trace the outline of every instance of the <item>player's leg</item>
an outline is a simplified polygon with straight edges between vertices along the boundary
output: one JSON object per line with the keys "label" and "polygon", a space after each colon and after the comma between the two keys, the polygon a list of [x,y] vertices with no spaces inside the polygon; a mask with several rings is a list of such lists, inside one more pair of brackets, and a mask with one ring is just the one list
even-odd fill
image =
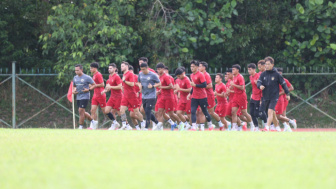
{"label": "player's leg", "polygon": [[196,115],[197,109],[199,104],[197,99],[191,99],[191,115],[192,125],[192,129],[190,130],[195,131],[196,131]]}
{"label": "player's leg", "polygon": [[[215,111],[214,106],[210,106],[212,107],[208,108],[208,111],[212,118],[214,118],[218,123],[219,127],[223,127],[223,124],[219,116]],[[208,125],[209,130],[213,130],[215,128],[211,126],[213,125],[209,126]]]}
{"label": "player's leg", "polygon": [[232,117],[232,129],[233,131],[237,131],[238,129],[238,123],[237,125],[238,121],[238,115],[237,117],[238,107],[235,107],[234,104],[231,111]]}
{"label": "player's leg", "polygon": [[199,99],[199,101],[200,107],[203,113],[204,114],[208,124],[208,127],[213,127],[211,117],[208,111],[208,107],[207,109],[208,105],[207,98],[203,98],[205,99]]}

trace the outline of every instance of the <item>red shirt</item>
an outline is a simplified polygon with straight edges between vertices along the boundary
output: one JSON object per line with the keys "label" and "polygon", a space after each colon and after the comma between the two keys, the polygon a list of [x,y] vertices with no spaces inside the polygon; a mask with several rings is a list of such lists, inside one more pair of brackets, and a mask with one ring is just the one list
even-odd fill
{"label": "red shirt", "polygon": [[[107,82],[110,86],[117,86],[122,83],[122,81],[119,75],[115,73],[115,74],[111,76],[110,74],[109,79]],[[121,89],[115,90],[116,89],[111,89],[111,97],[122,97],[122,91]]]}
{"label": "red shirt", "polygon": [[[205,89],[206,91],[208,100],[210,98],[214,98],[214,95],[213,88],[207,88]],[[206,81],[207,85],[211,83],[212,83],[212,81],[211,77],[208,72],[205,72],[204,74]]]}
{"label": "red shirt", "polygon": [[[137,83],[138,81],[138,75],[134,74],[134,82]],[[138,85],[135,85],[135,91],[136,93],[140,91],[140,89]]]}
{"label": "red shirt", "polygon": [[[171,82],[173,86],[175,85],[175,81],[173,77],[169,75],[168,75],[170,78]],[[173,87],[171,90],[170,88],[171,95],[173,96],[175,96]],[[174,97],[174,98],[175,98],[176,97]]]}
{"label": "red shirt", "polygon": [[[291,83],[285,78],[284,79],[288,88],[291,87]],[[284,94],[280,96],[279,99],[280,101],[280,98],[284,98],[282,99],[287,102],[286,95],[287,94]],[[280,85],[280,92],[282,88]]]}
{"label": "red shirt", "polygon": [[[230,85],[231,87],[230,83],[231,81],[229,78],[226,84],[226,88],[229,89],[230,89]],[[229,101],[231,101],[233,99],[234,95],[234,93],[229,93]]]}
{"label": "red shirt", "polygon": [[[215,89],[216,93],[218,94],[222,94],[223,92],[226,93],[226,87],[224,83],[220,83],[222,84],[216,84]],[[217,96],[217,102],[218,104],[222,103],[226,104],[227,103],[227,99],[224,97]]]}
{"label": "red shirt", "polygon": [[[93,76],[93,79],[96,84],[100,84],[104,82],[104,80],[102,74],[100,72],[96,72]],[[95,88],[94,89],[94,94],[93,96],[95,97],[106,96],[105,94],[101,95],[101,92],[104,91],[104,87],[97,87]]]}
{"label": "red shirt", "polygon": [[[161,76],[160,77],[161,86],[168,86],[172,83],[171,80],[170,76],[165,73]],[[171,89],[161,89],[161,98],[165,98],[170,99],[174,98],[171,93]]]}
{"label": "red shirt", "polygon": [[237,74],[239,75],[233,77],[233,82],[235,85],[239,85],[244,87],[243,89],[244,89],[244,90],[242,90],[239,89],[235,87],[233,87],[234,92],[235,96],[241,95],[241,94],[245,93],[245,87],[245,82],[244,78],[241,74]]}
{"label": "red shirt", "polygon": [[262,92],[262,90],[258,89],[257,84],[254,82],[257,81],[259,78],[261,73],[259,72],[260,73],[255,73],[255,75],[254,76],[250,75],[249,77],[251,82],[252,88],[252,97],[251,97],[253,100],[260,101]]}
{"label": "red shirt", "polygon": [[[135,87],[130,86],[124,82],[123,83],[124,93],[124,97],[127,98],[136,98],[136,96]],[[128,71],[123,75],[125,79],[125,81],[134,82],[134,74],[129,71]]]}
{"label": "red shirt", "polygon": [[[190,82],[189,78],[185,76],[182,80],[179,80],[179,84],[178,82],[179,87],[183,89],[187,89],[191,88]],[[179,91],[180,93],[180,102],[182,103],[186,103],[188,102],[187,97],[190,94],[187,92]]]}
{"label": "red shirt", "polygon": [[[205,88],[200,88],[195,86],[194,88],[193,86],[193,93],[191,98],[198,99],[202,99],[207,98],[207,94],[206,93]],[[196,84],[201,84],[205,82],[206,82],[204,75],[204,74],[198,71],[194,74],[194,73],[190,75],[192,82],[194,82]]]}

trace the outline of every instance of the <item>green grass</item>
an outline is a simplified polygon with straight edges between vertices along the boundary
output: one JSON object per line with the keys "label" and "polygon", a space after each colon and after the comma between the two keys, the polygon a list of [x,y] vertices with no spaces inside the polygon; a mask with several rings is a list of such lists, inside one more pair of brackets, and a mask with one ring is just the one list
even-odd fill
{"label": "green grass", "polygon": [[29,129],[14,130],[8,129],[0,129],[0,188],[93,188],[200,188],[321,188],[336,188],[336,133],[325,133],[321,132],[309,133],[261,133],[239,132],[165,132],[108,131]]}

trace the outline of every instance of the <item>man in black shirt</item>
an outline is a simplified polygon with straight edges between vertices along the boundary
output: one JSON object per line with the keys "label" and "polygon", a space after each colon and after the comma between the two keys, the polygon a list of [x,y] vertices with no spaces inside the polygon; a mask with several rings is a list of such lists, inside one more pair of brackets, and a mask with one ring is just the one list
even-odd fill
{"label": "man in black shirt", "polygon": [[267,123],[263,131],[269,131],[270,126],[273,121],[277,131],[281,131],[278,120],[277,119],[275,111],[275,107],[279,98],[279,85],[281,85],[284,90],[286,95],[286,99],[289,101],[290,100],[289,91],[285,81],[283,78],[277,71],[274,67],[274,59],[271,57],[266,57],[265,59],[266,71],[261,74],[257,83],[257,87],[262,90],[263,98],[263,100],[260,108],[262,112],[266,110],[268,112],[268,116]]}

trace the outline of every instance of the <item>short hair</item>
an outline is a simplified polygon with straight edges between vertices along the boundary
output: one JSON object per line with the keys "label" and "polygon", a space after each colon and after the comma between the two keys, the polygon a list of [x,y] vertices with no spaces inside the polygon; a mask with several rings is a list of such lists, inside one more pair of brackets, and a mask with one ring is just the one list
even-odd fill
{"label": "short hair", "polygon": [[148,64],[147,63],[143,63],[139,66],[142,68],[143,67],[148,68]]}
{"label": "short hair", "polygon": [[165,66],[164,69],[169,71],[169,67],[167,66]]}
{"label": "short hair", "polygon": [[134,71],[134,67],[131,65],[129,65],[129,70]]}
{"label": "short hair", "polygon": [[125,65],[129,68],[130,68],[130,64],[128,62],[122,61],[124,62],[120,63]]}
{"label": "short hair", "polygon": [[204,61],[202,61],[198,64],[200,64],[206,68],[207,70],[208,68],[208,63]]}
{"label": "short hair", "polygon": [[256,69],[256,64],[254,63],[250,63],[249,65],[248,63],[248,68]]}
{"label": "short hair", "polygon": [[199,66],[199,62],[197,60],[193,60],[189,63],[192,65],[193,63],[195,66]]}
{"label": "short hair", "polygon": [[232,68],[228,68],[226,72],[227,73],[232,73]]}
{"label": "short hair", "polygon": [[277,68],[276,68],[278,72],[283,72],[283,68],[279,67]]}
{"label": "short hair", "polygon": [[98,62],[94,62],[90,64],[90,67],[97,68],[98,70],[99,66],[99,63]]}
{"label": "short hair", "polygon": [[83,70],[83,66],[80,64],[76,64],[75,67],[79,67],[82,71]]}
{"label": "short hair", "polygon": [[183,74],[184,70],[180,69],[182,68],[177,68],[175,72],[176,77],[177,76]]}
{"label": "short hair", "polygon": [[264,59],[265,63],[268,61],[272,64],[274,64],[274,59],[271,57],[269,56]]}
{"label": "short hair", "polygon": [[112,63],[108,65],[111,66],[115,68],[117,67],[115,63]]}
{"label": "short hair", "polygon": [[234,68],[235,68],[239,70],[240,72],[241,68],[239,64],[235,64],[231,67]]}
{"label": "short hair", "polygon": [[223,78],[224,77],[222,73],[218,73],[215,75],[218,75],[222,80]]}
{"label": "short hair", "polygon": [[147,63],[148,63],[148,58],[144,57],[140,57],[138,60],[140,61],[141,60]]}
{"label": "short hair", "polygon": [[156,68],[165,68],[165,65],[161,62],[159,62],[156,66]]}
{"label": "short hair", "polygon": [[257,64],[260,65],[258,64],[265,65],[265,61],[263,60],[259,60]]}
{"label": "short hair", "polygon": [[187,69],[183,66],[182,66],[179,68],[183,70],[184,73],[186,70]]}

